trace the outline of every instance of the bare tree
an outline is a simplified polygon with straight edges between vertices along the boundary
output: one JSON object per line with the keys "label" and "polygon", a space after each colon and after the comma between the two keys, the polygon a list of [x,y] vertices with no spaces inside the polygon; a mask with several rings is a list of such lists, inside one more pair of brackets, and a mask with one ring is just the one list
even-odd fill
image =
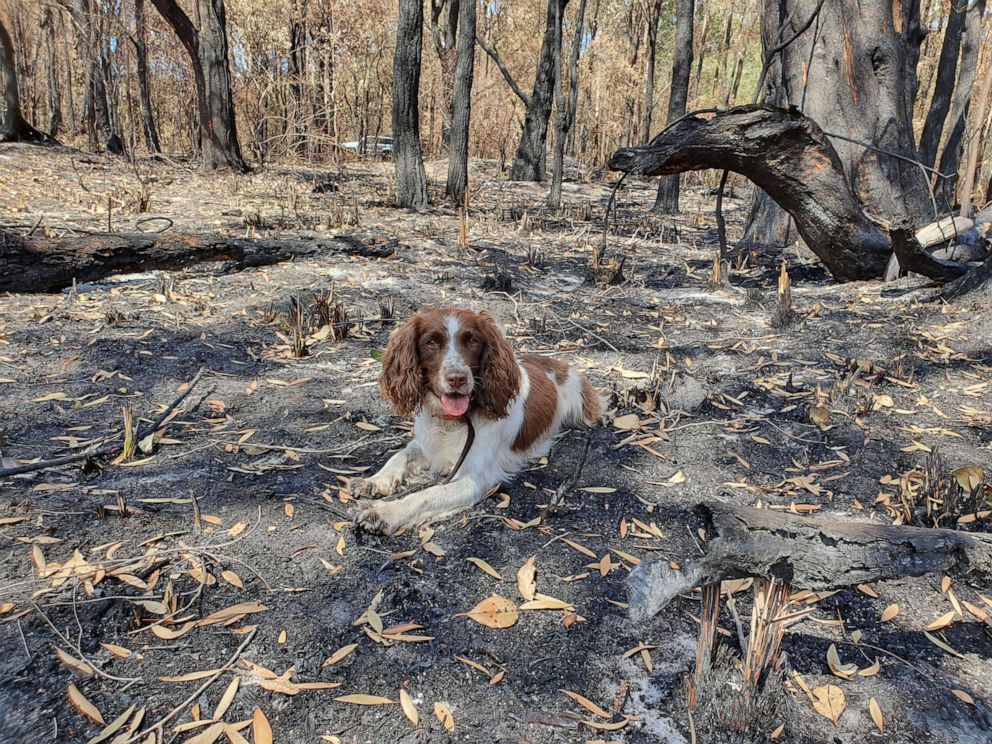
{"label": "bare tree", "polygon": [[463,0],[459,4],[457,55],[454,73],[450,135],[448,147],[449,163],[445,195],[460,203],[464,203],[468,180],[468,159],[472,85],[473,84],[476,28],[476,0]]}
{"label": "bare tree", "polygon": [[[686,114],[689,84],[693,61],[693,43],[695,4],[694,0],[675,0],[676,26],[673,59],[671,92],[668,109],[668,125]],[[680,188],[678,175],[672,175],[661,178],[652,212],[670,214],[679,212],[679,200]]]}
{"label": "bare tree", "polygon": [[25,120],[22,113],[16,71],[16,61],[13,43],[9,34],[0,18],[0,75],[3,79],[3,97],[4,111],[0,121],[0,141],[43,141],[49,139],[48,135],[38,131]]}
{"label": "bare tree", "polygon": [[[431,9],[430,20],[431,35],[440,65],[440,107],[442,115],[441,128],[441,141],[447,148],[450,137],[450,129],[452,125],[454,93],[452,84],[457,84],[455,79],[457,75],[456,67],[458,54],[456,48],[459,37],[459,21],[462,3],[458,0],[430,0]],[[465,0],[474,4],[475,0]]]}
{"label": "bare tree", "polygon": [[188,54],[195,81],[200,128],[200,144],[202,167],[208,171],[228,169],[243,173],[249,170],[242,156],[238,137],[232,95],[228,55],[225,8],[223,0],[195,0],[196,13],[202,26],[198,29],[175,0],[151,0],[156,8],[176,34]]}
{"label": "bare tree", "polygon": [[546,25],[532,93],[528,100],[524,126],[511,170],[511,181],[543,181],[546,167],[546,149],[547,132],[553,101],[554,70],[555,58],[561,54],[560,44],[561,34],[560,26],[568,0],[548,0]]}
{"label": "bare tree", "polygon": [[[584,32],[584,20],[587,0],[580,0],[575,23],[575,32],[571,51],[568,82],[569,88],[569,97],[566,105],[562,89],[564,84],[561,67],[561,55],[558,55],[555,67],[556,84],[555,91],[557,114],[555,132],[552,174],[552,183],[547,203],[556,209],[560,204],[564,165],[564,152],[566,139],[574,123],[578,94],[578,64]],[[562,26],[559,21],[558,26],[560,32]]]}
{"label": "bare tree", "polygon": [[647,18],[647,24],[646,31],[647,39],[645,85],[645,98],[641,138],[642,142],[646,142],[650,139],[654,105],[655,72],[657,51],[657,40],[662,4],[662,0],[654,0]]}
{"label": "bare tree", "polygon": [[933,167],[949,111],[957,69],[967,5],[967,0],[952,0],[942,43],[937,69],[933,95],[921,135],[919,147],[920,162],[929,167]]}
{"label": "bare tree", "polygon": [[162,150],[152,108],[148,73],[147,50],[147,22],[145,10],[145,0],[134,0],[135,32],[133,39],[136,57],[136,69],[143,126],[143,131],[147,148],[151,153],[158,153]]}
{"label": "bare tree", "polygon": [[421,150],[419,116],[419,92],[421,69],[423,10],[422,0],[400,0],[393,72],[392,117],[397,207],[422,208],[428,204],[427,185]]}

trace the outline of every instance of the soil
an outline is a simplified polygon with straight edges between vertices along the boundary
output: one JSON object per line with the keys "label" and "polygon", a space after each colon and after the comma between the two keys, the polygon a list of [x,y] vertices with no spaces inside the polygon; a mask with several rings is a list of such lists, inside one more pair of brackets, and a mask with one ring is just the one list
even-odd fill
{"label": "soil", "polygon": [[[325,257],[236,272],[208,264],[177,272],[118,277],[55,295],[0,295],[0,468],[77,453],[96,443],[121,441],[125,406],[145,425],[161,414],[203,367],[203,377],[156,437],[125,462],[104,457],[0,480],[0,741],[87,741],[102,730],[69,702],[70,683],[111,723],[131,706],[145,711],[135,735],[167,716],[164,739],[182,741],[210,730],[208,722],[233,678],[239,685],[223,717],[252,741],[250,721],[258,708],[279,742],[663,742],[768,740],[788,742],[987,742],[992,740],[992,629],[967,609],[930,634],[956,653],[939,648],[923,631],[959,602],[991,613],[992,588],[930,576],[795,600],[817,611],[786,632],[783,667],[745,737],[729,733],[725,717],[735,701],[737,627],[724,608],[729,680],[689,719],[684,684],[694,664],[699,595],[686,596],[640,627],[627,620],[625,578],[637,560],[689,563],[701,547],[692,505],[711,499],[811,510],[839,518],[888,524],[898,515],[900,480],[939,448],[944,475],[966,465],[992,470],[992,310],[985,300],[940,304],[922,279],[839,285],[802,250],[756,257],[717,289],[710,284],[716,241],[712,197],[697,177],[687,179],[682,215],[651,216],[655,184],[627,179],[597,269],[593,269],[613,179],[572,169],[560,212],[546,210],[544,185],[507,183],[495,163],[476,163],[463,242],[457,210],[441,205],[417,214],[390,208],[390,164],[360,160],[331,169],[273,166],[253,176],[205,176],[183,163],[127,163],[66,149],[0,146],[0,214],[4,228],[62,233],[170,229],[265,237],[344,233],[399,240],[393,258]],[[356,533],[344,487],[348,478],[378,467],[409,435],[409,422],[396,418],[377,395],[378,355],[395,323],[426,304],[488,309],[518,349],[555,356],[577,366],[612,399],[611,421],[591,431],[566,431],[548,456],[465,514],[394,538]],[[522,605],[515,574],[536,555],[537,590],[574,609],[524,610],[509,628],[488,628],[462,615],[494,593]],[[815,711],[803,688],[840,687],[846,705],[836,724]],[[842,661],[876,673],[841,680],[827,665],[831,643]],[[781,260],[791,276],[792,313],[776,306]],[[726,199],[732,241],[740,235],[747,201]],[[559,510],[543,513],[552,495],[582,468]],[[190,701],[212,673],[182,682],[161,680],[224,667],[233,664]],[[380,696],[394,704],[361,705],[334,699],[353,694]],[[561,691],[576,692],[613,716],[598,717]],[[415,727],[398,704],[403,689],[420,713]],[[746,633],[751,591],[740,589],[737,606]],[[437,161],[428,170],[438,190],[447,164]],[[872,698],[882,713],[884,734],[868,712]],[[988,529],[988,519],[965,519],[962,529]],[[327,328],[342,313],[362,323]],[[352,643],[356,648],[329,666],[324,661]],[[313,681],[340,685],[332,689],[293,688]],[[498,581],[469,558],[481,559],[502,576]],[[611,423],[633,413],[635,431]],[[75,670],[55,655],[55,647],[77,660]],[[198,622],[237,604],[220,622]]]}

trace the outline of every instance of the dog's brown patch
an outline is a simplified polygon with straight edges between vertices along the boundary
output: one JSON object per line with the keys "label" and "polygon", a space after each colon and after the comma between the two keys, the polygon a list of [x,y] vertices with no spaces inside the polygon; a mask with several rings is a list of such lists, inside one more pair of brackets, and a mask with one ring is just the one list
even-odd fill
{"label": "dog's brown patch", "polygon": [[586,423],[591,425],[599,422],[603,415],[602,400],[599,394],[592,386],[588,379],[583,375],[581,379],[582,415]]}
{"label": "dog's brown patch", "polygon": [[554,421],[558,404],[558,387],[549,377],[549,372],[558,378],[556,371],[547,364],[562,365],[566,379],[568,367],[556,360],[530,355],[523,355],[520,360],[530,379],[530,391],[524,407],[524,421],[511,448],[516,452],[527,451],[543,435],[549,431]]}
{"label": "dog's brown patch", "polygon": [[529,372],[531,366],[541,370],[544,375],[553,374],[558,385],[562,386],[567,382],[569,370],[569,365],[557,359],[545,356],[533,354],[521,354],[520,359]]}

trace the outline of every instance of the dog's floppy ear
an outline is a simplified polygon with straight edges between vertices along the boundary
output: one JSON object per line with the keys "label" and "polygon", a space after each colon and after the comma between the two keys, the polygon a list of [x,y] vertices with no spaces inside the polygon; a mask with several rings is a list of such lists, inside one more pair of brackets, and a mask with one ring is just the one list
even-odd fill
{"label": "dog's floppy ear", "polygon": [[520,386],[520,372],[514,350],[497,326],[494,319],[483,311],[479,316],[479,332],[485,345],[485,349],[480,372],[480,388],[476,396],[476,402],[486,415],[495,419],[504,418],[508,412],[509,404],[518,393]]}
{"label": "dog's floppy ear", "polygon": [[383,367],[379,379],[379,386],[382,397],[393,404],[398,415],[405,416],[414,415],[421,407],[423,395],[423,376],[419,361],[417,347],[420,325],[420,317],[418,313],[409,319],[403,325],[391,333],[382,360]]}

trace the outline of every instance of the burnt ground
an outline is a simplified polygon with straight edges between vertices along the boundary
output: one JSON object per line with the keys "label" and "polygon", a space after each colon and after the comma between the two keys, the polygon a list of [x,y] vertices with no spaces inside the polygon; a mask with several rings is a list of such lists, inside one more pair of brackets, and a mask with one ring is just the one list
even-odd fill
{"label": "burnt ground", "polygon": [[[728,740],[720,718],[734,703],[733,691],[688,718],[683,684],[694,659],[698,594],[679,600],[642,628],[628,622],[624,579],[635,561],[651,558],[683,564],[699,552],[693,504],[708,499],[816,511],[845,519],[891,524],[901,480],[939,447],[944,470],[992,464],[992,310],[980,301],[939,305],[921,280],[837,285],[803,252],[787,252],[795,318],[773,325],[778,258],[758,257],[753,267],[731,273],[733,289],[709,287],[715,237],[711,197],[691,181],[684,214],[672,219],[647,215],[654,184],[638,182],[623,190],[603,260],[623,263],[623,280],[612,285],[589,278],[610,184],[589,177],[566,183],[563,213],[543,211],[544,186],[503,183],[493,165],[480,165],[461,247],[457,212],[443,206],[418,214],[391,210],[389,165],[370,161],[332,170],[275,167],[252,177],[206,177],[179,163],[129,165],[71,151],[8,146],[0,149],[0,213],[5,224],[52,231],[161,229],[171,221],[173,229],[275,237],[296,232],[386,235],[401,242],[392,259],[329,256],[228,274],[220,264],[118,279],[57,295],[0,295],[0,449],[4,466],[69,454],[122,435],[124,406],[145,424],[158,416],[202,366],[206,372],[157,439],[127,462],[91,461],[0,480],[0,741],[86,741],[101,731],[69,702],[70,684],[110,722],[131,709],[119,732],[138,734],[166,716],[165,741],[224,736],[210,722],[224,694],[231,741],[265,739],[245,723],[263,714],[278,741],[671,742]],[[613,418],[637,413],[636,432],[608,424],[592,431],[588,457],[562,509],[538,519],[551,494],[575,475],[586,433],[566,432],[550,455],[475,509],[423,532],[388,538],[355,534],[343,487],[349,477],[379,466],[409,432],[378,397],[376,355],[395,322],[372,320],[351,327],[343,340],[322,327],[330,292],[351,318],[403,317],[426,303],[488,309],[518,348],[567,359],[613,396]],[[992,632],[979,618],[992,589],[932,576],[794,600],[817,611],[788,630],[780,692],[752,727],[753,739],[795,742],[988,742],[992,736]],[[521,612],[515,626],[495,630],[459,616],[495,592],[519,604],[516,571],[536,555],[537,590],[573,608]],[[836,724],[815,712],[802,687],[840,687],[846,707]],[[399,701],[402,688],[420,713],[416,728],[397,704],[362,705],[334,699],[357,693]],[[303,306],[307,355],[292,355],[293,299]],[[833,642],[842,660],[866,672],[847,680],[830,674],[826,653]],[[966,608],[932,635],[956,653],[935,646],[923,630],[955,606]],[[746,200],[728,200],[731,239],[740,234]],[[613,716],[600,718],[560,691],[578,692]],[[723,610],[728,648],[737,648],[735,620]],[[740,590],[737,604],[746,626],[751,592]],[[868,712],[873,697],[883,715],[884,735]],[[450,732],[435,711],[439,702],[452,714]],[[482,559],[502,576],[499,581],[469,559]],[[324,667],[325,659],[355,644],[352,652]],[[435,162],[429,171],[439,184],[446,165]],[[199,696],[193,693],[233,661]]]}

